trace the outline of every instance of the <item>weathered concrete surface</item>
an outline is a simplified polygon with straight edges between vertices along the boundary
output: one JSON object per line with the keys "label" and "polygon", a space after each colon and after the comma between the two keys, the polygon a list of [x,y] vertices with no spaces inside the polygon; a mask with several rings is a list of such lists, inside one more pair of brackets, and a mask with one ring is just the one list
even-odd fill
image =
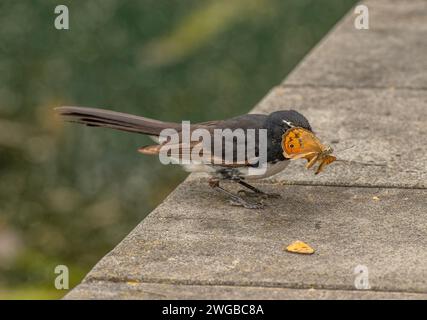
{"label": "weathered concrete surface", "polygon": [[[259,104],[253,112],[269,112],[280,109],[295,108],[306,115],[322,140],[329,141],[336,147],[338,157],[350,161],[346,163],[333,163],[318,177],[302,168],[303,163],[296,161],[284,172],[259,186],[267,190],[281,193],[282,199],[269,200],[265,210],[250,210],[229,206],[224,198],[210,190],[203,178],[192,175],[182,184],[127,237],[111,252],[98,263],[81,284],[66,297],[70,299],[113,298],[158,299],[170,298],[227,299],[239,298],[280,299],[338,299],[427,298],[427,77],[427,1],[367,1],[370,11],[371,29],[360,31],[353,29],[353,14],[349,14],[296,69],[285,82],[271,91]],[[314,255],[304,256],[287,253],[282,248],[296,240],[305,241],[317,250]],[[358,264],[368,267],[371,290],[367,291],[356,290],[354,269]],[[235,192],[237,186],[226,186]],[[351,145],[355,148],[340,152]]]}
{"label": "weathered concrete surface", "polygon": [[286,85],[293,85],[304,86],[309,85],[316,86],[382,88],[396,87],[419,88],[427,89],[427,38],[426,34],[427,28],[426,18],[427,6],[427,1],[423,0],[402,1],[398,0],[375,0],[365,2],[369,8],[370,18],[370,30],[358,30],[354,28],[354,15],[351,11],[344,21],[340,24],[309,54],[286,80]]}
{"label": "weathered concrete surface", "polygon": [[[370,284],[373,290],[390,291],[427,292],[427,250],[427,212],[425,208],[426,190],[333,187],[311,186],[264,186],[265,190],[280,192],[283,198],[272,201],[267,209],[257,211],[230,207],[220,195],[213,194],[207,185],[202,185],[197,181],[189,181],[181,186],[119,245],[93,269],[86,280],[128,281],[183,284],[331,289],[354,290],[354,268],[358,265],[366,265],[369,269]],[[283,247],[298,239],[305,241],[316,249],[316,253],[310,257],[284,252]],[[381,200],[373,200],[374,195]]]}
{"label": "weathered concrete surface", "polygon": [[118,282],[98,281],[88,283],[84,283],[71,292],[67,297],[69,299],[161,299],[200,299],[200,297],[207,299],[221,299],[225,300],[236,299],[244,299],[248,300],[257,299],[418,299],[427,300],[427,295],[423,294],[392,292],[356,291],[330,290],[302,289],[273,288],[259,287],[223,286],[175,285],[152,283]]}

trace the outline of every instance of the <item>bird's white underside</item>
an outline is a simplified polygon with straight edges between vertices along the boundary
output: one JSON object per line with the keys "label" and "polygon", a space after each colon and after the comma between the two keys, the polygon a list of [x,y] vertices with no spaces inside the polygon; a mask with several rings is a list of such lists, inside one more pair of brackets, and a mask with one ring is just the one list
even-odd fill
{"label": "bird's white underside", "polygon": [[[288,165],[290,161],[280,161],[274,164],[267,164],[267,168],[265,172],[261,175],[257,174],[249,174],[249,168],[246,167],[236,168],[239,172],[241,176],[250,179],[260,179],[267,178],[276,174],[284,170]],[[202,172],[210,174],[215,175],[218,169],[218,166],[214,167],[210,165],[199,163],[194,163],[190,164],[182,165],[186,171],[193,172]]]}

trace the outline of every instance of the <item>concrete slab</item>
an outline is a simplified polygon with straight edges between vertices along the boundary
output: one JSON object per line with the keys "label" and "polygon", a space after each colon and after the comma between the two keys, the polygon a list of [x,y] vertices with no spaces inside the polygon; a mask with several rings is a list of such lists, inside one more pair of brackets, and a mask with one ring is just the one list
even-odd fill
{"label": "concrete slab", "polygon": [[[427,215],[426,206],[427,190],[301,186],[265,186],[267,190],[281,191],[282,199],[271,201],[267,209],[255,211],[229,206],[220,195],[214,195],[207,185],[194,181],[189,181],[181,186],[120,244],[91,271],[85,281],[106,280],[117,282],[131,281],[194,285],[221,285],[351,290],[355,288],[355,266],[366,265],[369,271],[369,281],[372,289],[383,291],[427,292]],[[282,249],[295,240],[305,241],[316,249],[316,253],[309,256],[288,253]],[[373,200],[374,195],[380,200]]]}
{"label": "concrete slab", "polygon": [[[374,31],[379,30],[408,31],[427,31],[427,25],[425,22],[425,13],[427,10],[427,0],[411,0],[407,1],[397,0],[370,0],[361,2],[359,3],[368,6],[370,19],[370,26]],[[348,14],[351,16],[350,20],[355,17],[354,10]],[[343,28],[352,24],[347,24],[343,23]]]}
{"label": "concrete slab", "polygon": [[165,299],[184,299],[189,300],[196,299],[211,300],[215,299],[232,300],[274,299],[278,300],[285,299],[412,299],[427,300],[427,294],[422,294],[387,292],[377,292],[360,290],[356,291],[303,289],[270,288],[256,287],[224,286],[175,285],[152,283],[137,283],[133,282],[127,283],[120,283],[104,281],[94,281],[94,282],[82,284],[69,294],[65,299],[103,299],[107,300],[116,299],[131,299],[135,300],[140,299],[160,300]]}
{"label": "concrete slab", "polygon": [[302,86],[306,85],[315,86],[385,88],[395,87],[418,88],[427,89],[427,54],[427,44],[425,16],[427,9],[427,1],[421,0],[412,1],[369,1],[365,2],[370,10],[370,30],[357,30],[354,26],[355,13],[350,12],[342,22],[338,24],[300,64],[285,81],[286,85]]}

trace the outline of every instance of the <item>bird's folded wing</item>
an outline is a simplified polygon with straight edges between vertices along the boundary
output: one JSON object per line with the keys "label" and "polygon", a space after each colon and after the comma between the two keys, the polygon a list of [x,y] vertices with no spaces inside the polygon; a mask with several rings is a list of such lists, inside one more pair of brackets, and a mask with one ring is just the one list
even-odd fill
{"label": "bird's folded wing", "polygon": [[190,161],[197,164],[216,165],[227,167],[234,167],[249,166],[257,164],[259,158],[255,156],[249,158],[245,157],[241,160],[238,158],[226,159],[223,154],[214,154],[211,148],[204,146],[203,142],[195,141],[190,143],[166,144],[150,145],[139,148],[138,151],[144,154],[151,155],[156,155],[162,153],[166,156],[172,159],[174,163],[180,163],[184,160]]}

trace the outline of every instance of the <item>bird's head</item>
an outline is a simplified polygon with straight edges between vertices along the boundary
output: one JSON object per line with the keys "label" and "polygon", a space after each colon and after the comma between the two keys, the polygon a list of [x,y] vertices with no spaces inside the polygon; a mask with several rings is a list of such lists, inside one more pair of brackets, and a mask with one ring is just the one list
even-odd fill
{"label": "bird's head", "polygon": [[307,119],[300,113],[294,110],[284,110],[282,111],[277,111],[270,114],[269,117],[273,123],[282,126],[285,131],[293,127],[301,127],[308,130],[312,131],[311,125]]}
{"label": "bird's head", "polygon": [[311,126],[308,120],[300,113],[294,110],[283,110],[281,111],[277,111],[270,114],[267,119],[268,126],[270,130],[273,129],[273,131],[278,131],[282,134],[288,130],[293,127],[301,127],[310,131],[312,131]]}
{"label": "bird's head", "polygon": [[282,137],[284,133],[293,127],[301,127],[310,131],[312,131],[311,127],[307,119],[300,113],[294,110],[283,110],[270,113],[266,120],[265,127],[267,128],[268,140],[268,160],[277,159],[284,160],[283,152],[282,147]]}

